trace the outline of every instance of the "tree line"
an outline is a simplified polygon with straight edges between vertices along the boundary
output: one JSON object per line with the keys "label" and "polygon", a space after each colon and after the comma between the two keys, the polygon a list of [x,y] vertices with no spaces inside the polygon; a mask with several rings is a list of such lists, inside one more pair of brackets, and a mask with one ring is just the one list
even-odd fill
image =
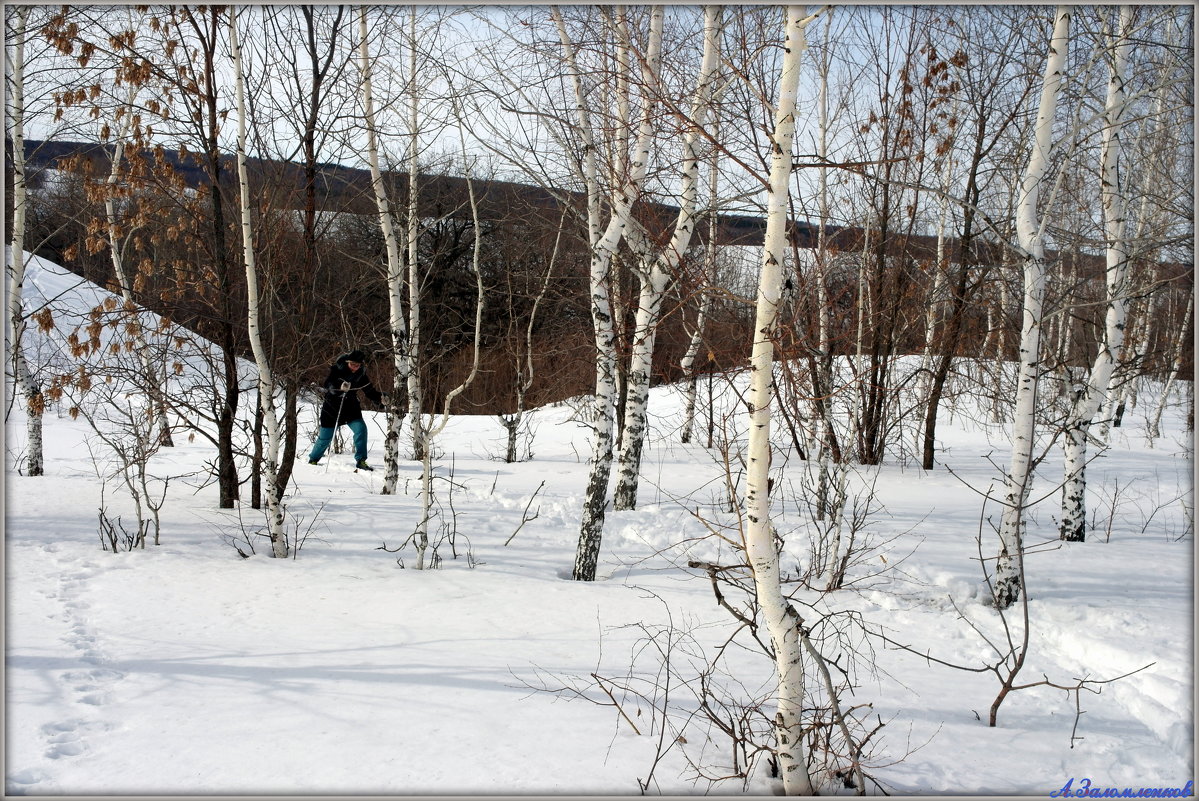
{"label": "tree line", "polygon": [[[775,95],[785,53],[775,8],[628,8],[72,7],[16,7],[6,16],[10,60],[7,144],[11,238],[216,343],[221,356],[208,406],[189,415],[155,386],[168,368],[146,357],[143,367],[166,444],[174,426],[212,422],[222,506],[235,504],[250,442],[236,441],[238,408],[265,400],[240,380],[237,359],[251,357],[253,326],[280,399],[282,488],[302,436],[295,423],[304,394],[337,352],[359,347],[375,355],[380,382],[392,387],[386,459],[391,492],[405,419],[413,458],[422,459],[425,421],[452,394],[456,413],[500,414],[509,426],[531,406],[590,394],[594,471],[581,542],[598,542],[612,458],[618,463],[615,509],[634,508],[650,384],[682,380],[693,410],[697,376],[745,369],[755,335],[756,255],[768,228]],[[1065,431],[1066,408],[1082,390],[1092,420],[1101,407],[1116,426],[1143,375],[1189,377],[1191,189],[1190,15],[1176,7],[1141,8],[1117,20],[1097,9],[1076,15],[1054,94],[1044,94],[1044,8],[826,9],[806,42],[787,177],[782,285],[773,339],[783,371],[781,403],[793,449],[807,457],[872,464],[897,456],[934,469],[938,419],[955,392],[991,393],[995,416],[1010,413],[1015,384],[998,369],[980,381],[961,367],[1020,361],[1031,290],[1022,264],[1034,239],[1044,264],[1034,377],[1053,391],[1028,412]],[[13,375],[36,412],[42,383],[70,383],[20,363],[19,280],[11,293]],[[242,32],[236,71],[230,27],[237,16]],[[1031,179],[1022,165],[1039,152],[1044,169]],[[727,221],[757,220],[751,240]],[[245,129],[240,151],[233,139],[235,112]],[[261,284],[255,312],[247,313],[253,283]],[[27,126],[55,135],[27,141]],[[92,144],[63,151],[71,137]],[[1120,220],[1105,217],[1117,197]]]}

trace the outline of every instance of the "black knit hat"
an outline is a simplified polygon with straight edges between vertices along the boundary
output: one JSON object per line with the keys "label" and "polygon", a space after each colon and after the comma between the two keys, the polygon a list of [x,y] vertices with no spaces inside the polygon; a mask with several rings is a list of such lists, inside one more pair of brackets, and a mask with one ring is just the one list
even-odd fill
{"label": "black knit hat", "polygon": [[356,349],[342,357],[342,361],[351,361],[359,363],[364,363],[366,359],[363,351]]}

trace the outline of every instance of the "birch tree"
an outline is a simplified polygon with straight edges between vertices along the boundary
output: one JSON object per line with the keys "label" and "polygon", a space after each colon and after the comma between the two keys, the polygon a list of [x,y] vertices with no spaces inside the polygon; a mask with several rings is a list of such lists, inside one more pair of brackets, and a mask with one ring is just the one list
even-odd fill
{"label": "birch tree", "polygon": [[410,352],[408,348],[408,332],[403,304],[404,280],[404,263],[400,255],[399,242],[389,201],[383,181],[379,158],[378,129],[376,121],[372,85],[372,62],[369,51],[367,7],[359,7],[359,58],[361,92],[366,126],[367,154],[380,229],[383,236],[387,260],[386,282],[389,301],[389,325],[394,369],[392,391],[389,398],[385,439],[385,472],[382,494],[395,494],[399,471],[398,446],[403,420],[400,410],[393,405],[406,389],[410,371]]}
{"label": "birch tree", "polygon": [[1053,129],[1058,97],[1065,71],[1071,14],[1069,7],[1059,6],[1056,10],[1029,160],[1022,179],[1016,213],[1017,241],[1024,258],[1022,320],[1010,464],[1004,479],[1002,502],[1004,506],[999,531],[1000,545],[993,586],[996,608],[1007,609],[1018,599],[1024,587],[1023,552],[1024,513],[1031,483],[1037,394],[1041,373],[1041,339],[1047,265],[1044,241],[1045,220],[1040,217],[1041,191],[1046,182],[1053,148]]}
{"label": "birch tree", "polygon": [[[1125,151],[1125,164],[1137,166],[1123,172],[1127,197],[1139,196],[1139,208],[1135,214],[1129,209],[1130,275],[1129,296],[1139,299],[1129,313],[1135,319],[1113,377],[1111,398],[1101,414],[1104,437],[1109,423],[1119,428],[1127,407],[1136,405],[1139,380],[1153,358],[1152,345],[1156,339],[1161,357],[1174,363],[1154,410],[1146,412],[1147,434],[1151,442],[1160,434],[1158,422],[1185,352],[1190,349],[1188,333],[1193,294],[1187,295],[1180,327],[1174,322],[1180,318],[1169,302],[1162,304],[1159,299],[1171,297],[1169,272],[1163,262],[1180,244],[1188,253],[1194,237],[1188,227],[1180,231],[1173,225],[1179,209],[1193,208],[1193,103],[1190,98],[1193,75],[1192,48],[1178,48],[1178,41],[1189,41],[1190,12],[1172,13],[1177,9],[1166,9],[1155,21],[1164,29],[1157,35],[1138,34],[1137,39],[1162,45],[1166,58],[1152,57],[1150,62],[1158,74],[1151,113]],[[1149,70],[1139,66],[1131,68],[1131,75],[1140,78]],[[1149,48],[1141,47],[1132,56],[1140,56]],[[1130,126],[1139,115],[1130,114]],[[1190,258],[1180,255],[1184,264]]]}
{"label": "birch tree", "polygon": [[[525,320],[523,335],[517,338],[519,344],[514,345],[513,363],[515,367],[513,385],[515,408],[513,412],[499,414],[499,419],[507,434],[505,453],[505,462],[510,464],[518,461],[518,438],[525,420],[527,397],[535,379],[534,346],[534,332],[538,319],[538,311],[548,292],[558,258],[568,207],[564,206],[545,271]],[[509,305],[514,301],[513,272],[510,267],[507,274]]]}
{"label": "birch tree", "polygon": [[237,9],[229,9],[229,38],[234,70],[237,131],[236,156],[240,195],[243,255],[247,286],[247,322],[249,339],[257,367],[259,403],[267,433],[267,448],[262,465],[265,476],[264,492],[267,506],[268,530],[273,558],[287,558],[288,546],[284,525],[285,512],[282,501],[282,490],[278,482],[280,443],[281,438],[274,397],[275,384],[269,360],[263,344],[260,328],[261,307],[254,250],[254,233],[249,179],[246,158],[246,108],[241,47],[238,34]]}
{"label": "birch tree", "polygon": [[[187,222],[175,233],[196,247],[193,257],[179,262],[179,279],[191,300],[204,307],[205,318],[212,323],[210,338],[221,350],[220,376],[214,384],[210,412],[216,423],[217,457],[214,461],[221,508],[232,508],[241,494],[237,462],[237,408],[241,388],[238,371],[239,321],[245,319],[234,290],[236,270],[229,240],[227,159],[222,155],[222,125],[229,110],[225,77],[226,9],[219,7],[175,6],[151,8],[142,15],[146,24],[124,39],[122,56],[138,62],[148,73],[141,87],[141,113],[154,119],[154,136],[162,150],[177,147],[181,161],[196,165],[201,190],[185,194],[179,174],[164,157],[157,160],[154,178],[161,181]],[[104,47],[113,33],[99,10],[80,31],[98,40],[96,46]]]}
{"label": "birch tree", "polygon": [[[1126,177],[1136,187],[1132,193],[1140,196],[1140,206],[1130,240],[1143,243],[1152,229],[1168,229],[1168,223],[1163,227],[1161,218],[1168,218],[1160,201],[1169,195],[1159,190],[1164,185],[1169,185],[1172,158],[1162,158],[1172,151],[1168,144],[1171,126],[1166,114],[1166,104],[1171,82],[1163,78],[1158,84],[1149,121],[1142,126],[1127,157],[1130,162],[1140,162],[1142,167]],[[1120,428],[1126,406],[1130,401],[1135,403],[1138,372],[1143,369],[1150,344],[1152,324],[1156,315],[1152,312],[1156,299],[1152,289],[1160,280],[1158,258],[1162,250],[1154,244],[1144,244],[1134,256],[1154,263],[1140,282],[1148,285],[1143,289],[1130,287],[1130,296],[1144,295],[1139,304],[1141,310],[1126,342],[1112,379],[1113,389],[1103,424],[1105,436],[1109,424]],[[1166,47],[1173,48],[1175,41],[1175,29],[1168,25],[1165,37]],[[1149,436],[1151,440],[1157,436],[1150,425]],[[1174,202],[1181,205],[1186,201],[1179,197]],[[1178,333],[1181,338],[1185,335],[1185,326]],[[1135,307],[1129,309],[1132,317]]]}
{"label": "birch tree", "polygon": [[26,183],[24,130],[25,126],[25,50],[29,12],[28,6],[19,6],[6,16],[12,25],[11,48],[6,47],[6,61],[9,104],[7,108],[8,134],[12,142],[13,180],[13,196],[12,239],[7,266],[9,324],[7,333],[9,337],[8,355],[10,359],[17,392],[24,397],[27,420],[27,440],[26,473],[31,476],[40,476],[44,474],[42,425],[45,402],[43,394],[26,360],[23,345],[23,337],[27,326],[23,304],[23,287],[25,276],[25,233],[28,192]]}
{"label": "birch tree", "polygon": [[697,400],[698,376],[695,365],[703,338],[705,325],[712,302],[712,291],[715,281],[717,246],[718,212],[717,198],[720,163],[719,150],[713,150],[709,169],[708,222],[708,236],[700,279],[699,300],[695,322],[689,337],[688,346],[680,362],[680,368],[686,377],[684,420],[679,440],[685,444],[690,442],[693,432]]}
{"label": "birch tree", "polygon": [[1104,111],[1100,161],[1101,204],[1106,242],[1106,303],[1105,322],[1097,353],[1086,382],[1075,399],[1064,430],[1064,477],[1060,538],[1067,541],[1084,541],[1086,528],[1086,466],[1090,427],[1101,405],[1107,401],[1113,371],[1121,359],[1129,299],[1128,292],[1129,243],[1126,237],[1127,218],[1122,139],[1127,106],[1125,85],[1127,81],[1133,17],[1132,7],[1120,6],[1115,30],[1108,34],[1109,81]]}
{"label": "birch tree", "polygon": [[[586,190],[588,238],[590,247],[590,279],[591,311],[596,348],[596,380],[593,413],[592,455],[572,576],[574,580],[591,581],[595,578],[606,510],[613,452],[616,399],[616,352],[611,297],[608,282],[613,256],[630,222],[632,210],[648,168],[652,110],[648,97],[643,101],[632,154],[627,156],[627,170],[617,166],[618,183],[611,199],[611,209],[606,226],[601,217],[602,194],[594,129],[575,44],[571,38],[560,10],[555,7],[550,11],[558,30],[564,61],[574,93],[577,131],[583,146],[583,174]],[[649,38],[645,52],[645,69],[651,74],[656,70],[660,55],[664,15],[661,6],[651,7]],[[616,123],[620,131],[632,130],[631,112],[627,104],[622,104]],[[614,13],[616,27],[628,26],[623,9],[618,7]],[[632,68],[625,58],[619,68],[626,71]]]}
{"label": "birch tree", "polygon": [[[678,193],[680,207],[669,244],[659,255],[646,261],[643,248],[638,275],[640,286],[627,383],[628,391],[619,460],[618,481],[614,496],[614,509],[621,510],[635,509],[641,459],[647,431],[647,414],[652,364],[662,305],[667,287],[689,245],[698,220],[699,172],[699,141],[709,114],[717,76],[720,37],[722,28],[722,7],[708,5],[704,10],[704,41],[702,58],[683,144]],[[661,80],[652,70],[649,75],[652,95],[661,95]]]}
{"label": "birch tree", "polygon": [[[260,20],[259,35],[242,34],[243,60],[257,55],[253,69],[244,75],[252,135],[265,155],[277,152],[280,162],[299,166],[302,178],[263,176],[280,201],[272,214],[258,216],[258,242],[293,245],[294,215],[280,220],[279,209],[298,207],[301,230],[298,252],[278,255],[265,248],[258,253],[264,269],[261,278],[273,298],[263,323],[269,326],[275,379],[282,393],[283,448],[279,462],[279,485],[287,487],[295,461],[299,435],[298,410],[304,373],[311,365],[310,347],[331,333],[328,316],[322,309],[328,298],[318,290],[321,273],[335,270],[342,255],[326,243],[337,209],[320,198],[322,162],[339,161],[343,157],[344,123],[356,101],[355,82],[347,76],[354,58],[352,49],[344,46],[351,29],[351,12],[347,6],[280,5],[256,10],[249,20]],[[252,30],[243,18],[242,31]],[[262,164],[268,171],[276,165]]]}
{"label": "birch tree", "polygon": [[775,393],[773,361],[783,278],[796,105],[802,55],[806,45],[805,29],[815,16],[805,16],[801,5],[786,8],[785,40],[772,138],[765,236],[758,289],[751,361],[749,432],[747,455],[745,513],[745,549],[754,578],[757,598],[772,644],[778,681],[777,710],[774,722],[778,763],[786,795],[812,795],[815,791],[807,765],[802,720],[805,680],[800,628],[804,623],[783,592],[778,553],[771,519],[769,490],[771,413]]}
{"label": "birch tree", "polygon": [[408,80],[408,131],[409,143],[408,166],[408,195],[406,219],[406,235],[409,296],[409,315],[406,346],[408,357],[407,384],[413,458],[424,461],[425,453],[421,450],[426,439],[422,428],[422,409],[423,399],[420,363],[421,331],[420,323],[422,279],[419,262],[419,249],[420,221],[418,213],[419,149],[420,145],[419,124],[420,96],[417,83],[417,6],[411,6],[407,42],[409,49]]}
{"label": "birch tree", "polygon": [[807,359],[811,385],[811,409],[813,418],[807,450],[817,462],[817,496],[815,504],[818,519],[825,514],[829,485],[829,461],[841,462],[841,451],[832,409],[834,369],[832,304],[829,293],[829,276],[834,256],[829,249],[830,195],[828,162],[830,151],[830,99],[829,82],[831,65],[833,20],[834,8],[828,8],[817,67],[819,78],[817,105],[817,132],[816,153],[820,165],[817,171],[818,223],[816,248],[813,257],[813,278],[815,285],[816,348],[808,350]]}

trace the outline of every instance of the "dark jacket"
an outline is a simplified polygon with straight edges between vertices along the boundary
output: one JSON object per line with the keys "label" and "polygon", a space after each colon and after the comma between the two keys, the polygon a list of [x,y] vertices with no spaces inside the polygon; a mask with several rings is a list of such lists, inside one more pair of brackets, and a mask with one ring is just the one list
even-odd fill
{"label": "dark jacket", "polygon": [[[319,425],[324,428],[334,428],[342,424],[363,419],[358,393],[359,389],[376,404],[382,404],[382,395],[372,384],[364,364],[355,373],[346,365],[348,354],[342,356],[331,366],[329,374],[322,387],[325,396],[320,413]],[[343,383],[349,381],[352,388],[343,392],[341,388]]]}

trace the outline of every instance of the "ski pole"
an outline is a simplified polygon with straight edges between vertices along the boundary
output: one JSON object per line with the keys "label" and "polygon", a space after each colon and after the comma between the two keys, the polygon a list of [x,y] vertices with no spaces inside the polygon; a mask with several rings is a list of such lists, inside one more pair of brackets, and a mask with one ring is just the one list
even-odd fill
{"label": "ski pole", "polygon": [[[342,390],[341,399],[339,405],[337,414],[334,421],[334,438],[337,434],[337,431],[341,424],[340,418],[347,392]],[[331,459],[326,459],[325,470],[326,475]]]}

